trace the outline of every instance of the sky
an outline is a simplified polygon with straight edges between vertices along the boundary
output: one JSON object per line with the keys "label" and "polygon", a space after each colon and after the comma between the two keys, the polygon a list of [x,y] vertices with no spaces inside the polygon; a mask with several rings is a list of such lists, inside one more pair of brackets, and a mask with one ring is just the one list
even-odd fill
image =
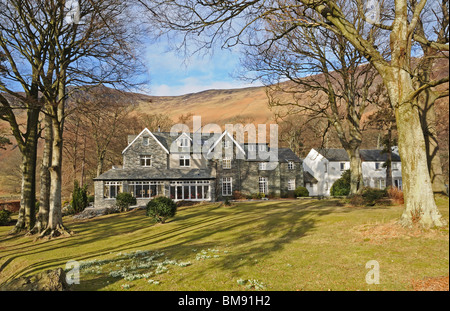
{"label": "sky", "polygon": [[226,50],[217,49],[207,55],[195,55],[186,59],[174,52],[168,50],[166,41],[161,40],[156,43],[148,43],[143,58],[147,67],[150,83],[139,92],[155,96],[175,96],[198,92],[213,89],[229,89],[253,86],[258,86],[261,84],[251,84],[247,81],[243,81],[237,78],[237,72],[239,69],[239,53]]}

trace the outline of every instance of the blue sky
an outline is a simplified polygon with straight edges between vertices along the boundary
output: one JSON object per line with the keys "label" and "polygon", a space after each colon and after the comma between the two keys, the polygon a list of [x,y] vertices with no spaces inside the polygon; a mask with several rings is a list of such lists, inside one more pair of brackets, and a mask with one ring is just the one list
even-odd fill
{"label": "blue sky", "polygon": [[156,43],[148,44],[143,58],[148,70],[150,82],[142,91],[149,95],[160,96],[172,96],[181,95],[198,92],[211,89],[224,89],[239,88],[251,86],[256,86],[259,84],[250,84],[237,78],[236,74],[239,69],[239,53],[226,50],[217,49],[207,55],[195,55],[185,59],[173,51],[168,51],[167,43],[162,40]]}

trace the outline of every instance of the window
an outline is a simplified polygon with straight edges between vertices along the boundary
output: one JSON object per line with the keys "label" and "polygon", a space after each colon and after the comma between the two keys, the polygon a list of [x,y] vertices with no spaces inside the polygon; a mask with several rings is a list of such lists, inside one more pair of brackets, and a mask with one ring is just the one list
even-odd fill
{"label": "window", "polygon": [[180,167],[190,167],[190,155],[180,155],[179,158]]}
{"label": "window", "polygon": [[255,147],[257,146],[253,145],[248,145],[248,151],[256,151]]}
{"label": "window", "polygon": [[222,168],[225,169],[231,169],[231,158],[224,158],[222,164]]}
{"label": "window", "polygon": [[182,147],[189,147],[189,139],[187,137],[184,137],[180,138],[179,142],[179,146]]}
{"label": "window", "polygon": [[397,178],[395,179],[394,180],[394,186],[400,190],[402,190],[402,180],[401,178]]}
{"label": "window", "polygon": [[130,182],[128,187],[129,193],[130,193],[136,198],[152,198],[158,195],[164,195],[164,182],[160,181],[151,181],[143,182],[133,181],[135,182]]}
{"label": "window", "polygon": [[140,162],[141,166],[146,167],[151,167],[152,165],[152,156],[150,155],[141,155],[140,158]]}
{"label": "window", "polygon": [[266,170],[267,166],[267,163],[265,162],[260,162],[259,165],[259,170]]}
{"label": "window", "polygon": [[210,182],[206,180],[200,180],[198,181],[179,181],[170,183],[169,195],[171,199],[176,200],[188,200],[193,201],[210,200]]}
{"label": "window", "polygon": [[381,170],[382,166],[382,163],[380,162],[376,162],[375,165],[375,170]]}
{"label": "window", "polygon": [[117,194],[122,192],[122,182],[118,182],[112,181],[114,182],[105,182],[104,185],[104,198],[116,198]]}
{"label": "window", "polygon": [[400,169],[398,167],[398,163],[396,162],[392,162],[391,165],[393,171]]}
{"label": "window", "polygon": [[266,177],[259,177],[259,192],[261,193],[268,194],[268,181]]}
{"label": "window", "polygon": [[266,151],[267,150],[267,146],[263,144],[260,144],[259,147],[259,151]]}
{"label": "window", "polygon": [[340,170],[343,171],[345,170],[345,162],[340,162]]}
{"label": "window", "polygon": [[225,139],[224,139],[222,143],[223,144],[223,148],[229,148],[230,146],[230,141]]}
{"label": "window", "polygon": [[225,196],[231,196],[232,194],[232,178],[230,177],[224,177],[226,178],[222,178],[222,195]]}
{"label": "window", "polygon": [[290,179],[288,182],[288,190],[295,190],[295,179]]}
{"label": "window", "polygon": [[386,180],[384,178],[380,178],[376,180],[375,181],[375,186],[380,189],[385,189],[386,187]]}
{"label": "window", "polygon": [[288,169],[291,170],[295,169],[295,165],[293,161],[289,161],[288,164]]}
{"label": "window", "polygon": [[149,137],[143,137],[143,144],[144,146],[148,146],[149,144]]}

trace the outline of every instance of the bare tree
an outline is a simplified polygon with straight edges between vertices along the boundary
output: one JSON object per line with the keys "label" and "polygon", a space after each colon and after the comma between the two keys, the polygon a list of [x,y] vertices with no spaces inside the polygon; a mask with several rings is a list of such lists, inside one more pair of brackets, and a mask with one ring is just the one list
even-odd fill
{"label": "bare tree", "polygon": [[[269,90],[269,105],[273,107],[293,107],[288,111],[292,114],[300,114],[304,117],[315,119],[322,117],[326,119],[336,132],[342,146],[346,151],[350,160],[351,184],[350,194],[357,194],[362,187],[362,168],[359,150],[362,142],[361,123],[361,118],[371,99],[371,88],[376,77],[376,72],[373,67],[367,64],[365,58],[357,51],[349,43],[342,35],[337,35],[325,29],[307,28],[297,28],[286,33],[286,27],[291,27],[287,24],[270,21],[267,29],[276,33],[285,33],[283,38],[263,44],[255,44],[254,49],[248,49],[245,58],[245,69],[253,72],[259,79],[264,81]],[[364,24],[356,16],[354,23],[358,27]],[[284,98],[286,93],[291,95],[290,99]],[[368,32],[367,36],[374,36],[374,32]],[[292,83],[282,82],[287,80]]]}
{"label": "bare tree", "polygon": [[[405,210],[399,222],[408,227],[418,217],[420,224],[426,227],[444,225],[445,223],[435,203],[427,160],[426,144],[420,121],[419,110],[422,92],[449,81],[448,76],[425,82],[421,87],[414,84],[414,71],[412,67],[412,48],[415,42],[421,42],[441,52],[449,50],[448,42],[433,41],[417,32],[422,13],[427,5],[433,5],[433,1],[422,0],[414,6],[407,0],[396,0],[392,2],[378,2],[380,6],[375,14],[368,14],[371,8],[365,8],[361,0],[339,2],[328,0],[273,1],[189,1],[173,0],[149,1],[141,0],[151,14],[152,19],[161,26],[162,30],[181,32],[184,34],[182,44],[197,38],[198,48],[209,47],[220,41],[223,47],[231,47],[239,44],[252,45],[256,36],[267,38],[262,42],[274,42],[298,27],[327,29],[344,38],[376,69],[388,91],[389,98],[395,112],[399,138],[399,150],[402,161],[402,171],[405,201]],[[278,21],[289,25],[283,33],[266,32],[266,20]],[[356,13],[365,23],[365,27],[359,28],[354,24],[352,16],[346,14],[349,10]],[[368,29],[383,32],[383,40],[374,41],[371,37],[366,36]],[[384,54],[385,46],[389,47],[389,54]]]}

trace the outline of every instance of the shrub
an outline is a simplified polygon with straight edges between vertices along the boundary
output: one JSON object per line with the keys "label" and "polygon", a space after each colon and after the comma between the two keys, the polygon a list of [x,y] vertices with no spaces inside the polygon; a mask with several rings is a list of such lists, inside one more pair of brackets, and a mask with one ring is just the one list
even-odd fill
{"label": "shrub", "polygon": [[74,214],[79,213],[83,211],[88,205],[87,190],[87,185],[82,186],[84,187],[79,187],[79,183],[76,179],[74,182],[74,187],[72,195],[71,209],[71,212],[76,213]]}
{"label": "shrub", "polygon": [[236,189],[233,193],[233,199],[236,200],[241,200],[246,198],[246,196],[244,194],[237,190]]}
{"label": "shrub", "polygon": [[122,213],[124,211],[128,211],[129,206],[137,204],[136,203],[136,199],[131,193],[125,192],[120,192],[122,193],[118,193],[116,197],[116,205]]}
{"label": "shrub", "polygon": [[295,197],[308,197],[309,195],[309,191],[304,187],[300,186],[296,188],[294,192]]}
{"label": "shrub", "polygon": [[366,204],[367,205],[372,206],[376,204],[376,201],[384,198],[387,197],[387,193],[386,189],[379,189],[375,188],[365,187],[362,191],[362,197],[363,197]]}
{"label": "shrub", "polygon": [[7,210],[0,210],[0,225],[8,225],[10,223],[11,219],[11,212]]}
{"label": "shrub", "polygon": [[363,188],[360,194],[352,195],[350,199],[350,204],[354,206],[372,206],[376,204],[378,204],[385,205],[390,204],[390,200],[386,201],[387,193],[386,189],[380,189],[374,188],[367,187]]}
{"label": "shrub", "polygon": [[347,196],[350,192],[350,170],[346,170],[339,179],[334,182],[330,190],[330,195],[333,196]]}
{"label": "shrub", "polygon": [[177,208],[176,203],[172,199],[165,197],[158,197],[148,202],[147,206],[146,211],[147,216],[154,218],[158,222],[165,223],[166,219],[175,216]]}
{"label": "shrub", "polygon": [[391,187],[387,190],[387,194],[390,199],[396,204],[404,204],[404,200],[403,191],[395,187]]}

